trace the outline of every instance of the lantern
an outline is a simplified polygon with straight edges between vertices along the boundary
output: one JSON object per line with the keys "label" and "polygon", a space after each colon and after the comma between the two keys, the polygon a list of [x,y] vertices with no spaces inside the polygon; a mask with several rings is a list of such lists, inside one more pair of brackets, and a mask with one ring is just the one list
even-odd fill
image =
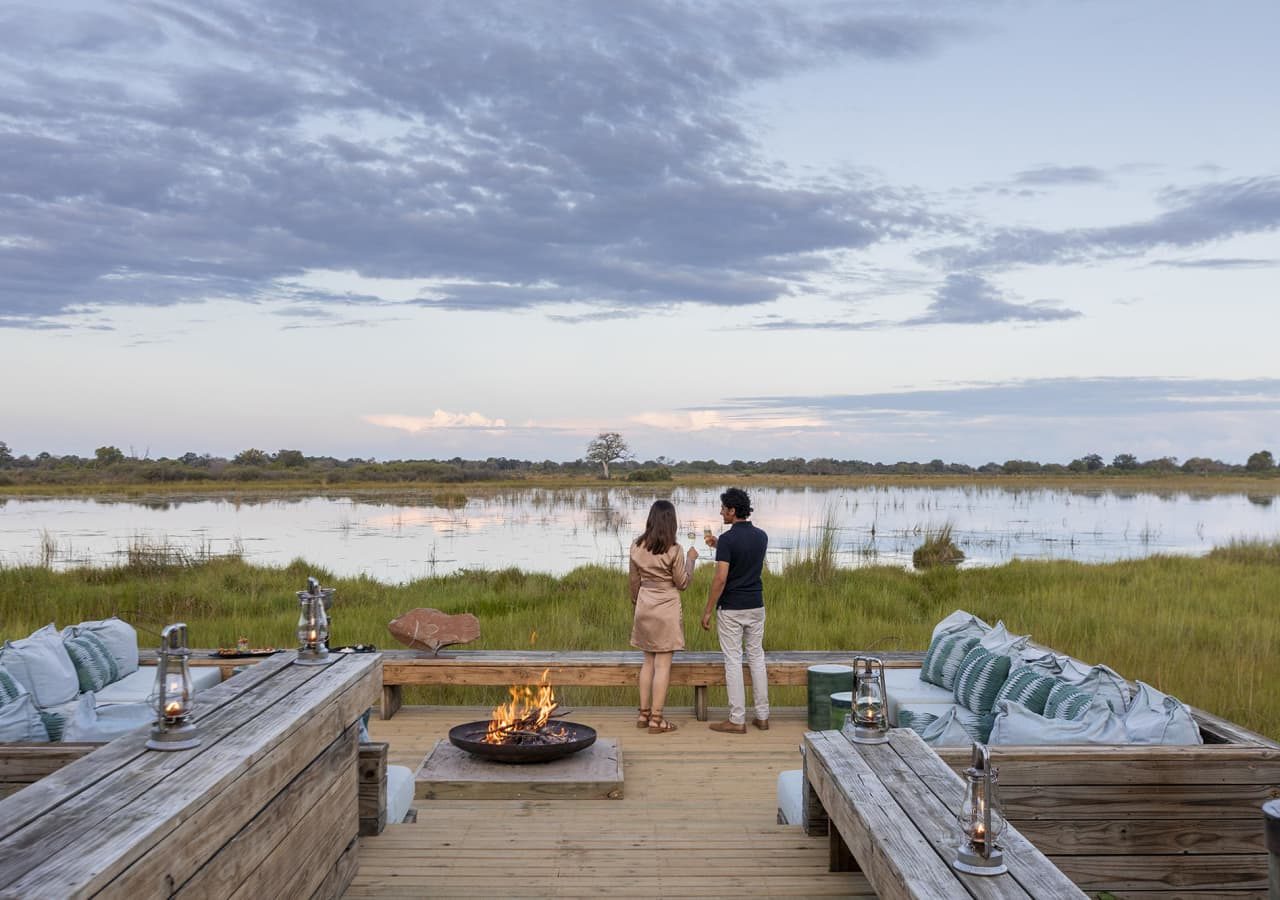
{"label": "lantern", "polygon": [[152,700],[158,715],[146,747],[158,750],[180,750],[192,748],[200,744],[197,730],[191,720],[193,689],[189,665],[190,650],[187,645],[187,627],[185,623],[176,623],[163,628],[161,644],[158,653],[156,683]]}
{"label": "lantern", "polygon": [[297,593],[300,605],[300,612],[297,628],[299,647],[296,662],[300,664],[316,665],[325,664],[332,661],[327,644],[329,636],[329,621],[327,611],[328,602],[333,593],[333,589],[322,589],[315,578],[308,578],[308,591],[301,591]]}
{"label": "lantern", "polygon": [[879,658],[858,656],[854,661],[854,688],[850,722],[853,727],[851,738],[854,742],[872,744],[883,743],[888,740],[887,695],[883,663]]}
{"label": "lantern", "polygon": [[996,842],[1004,830],[1005,822],[1000,810],[997,782],[998,770],[991,766],[988,748],[984,744],[974,742],[971,766],[965,770],[965,793],[957,819],[961,831],[959,849],[953,867],[962,872],[977,875],[996,875],[1008,872],[1003,860],[1003,852]]}

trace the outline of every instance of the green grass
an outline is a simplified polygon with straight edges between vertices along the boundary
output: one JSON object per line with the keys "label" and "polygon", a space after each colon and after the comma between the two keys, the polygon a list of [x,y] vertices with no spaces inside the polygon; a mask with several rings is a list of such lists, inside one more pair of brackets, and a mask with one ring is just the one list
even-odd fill
{"label": "green grass", "polygon": [[[1274,738],[1280,738],[1280,614],[1280,543],[1235,543],[1201,558],[1161,557],[1099,565],[1059,561],[1017,562],[993,568],[962,570],[944,567],[917,574],[890,567],[839,570],[822,563],[822,550],[764,578],[768,617],[766,644],[769,649],[923,650],[935,622],[959,607],[1089,662],[1105,662],[1129,678],[1144,680],[1188,702]],[[256,645],[294,646],[295,594],[310,573],[337,588],[333,642],[395,646],[385,627],[391,619],[414,606],[477,614],[483,633],[473,648],[524,649],[535,631],[538,649],[625,649],[632,614],[624,574],[604,567],[582,567],[560,577],[511,570],[468,572],[392,586],[364,578],[341,579],[299,560],[284,568],[255,567],[235,558],[202,558],[172,561],[152,552],[118,569],[81,569],[60,574],[40,565],[0,569],[0,637],[17,638],[52,620],[60,626],[116,613],[138,627],[143,644],[154,644],[164,623],[185,620],[198,647],[230,646],[243,633]],[[712,567],[701,565],[684,602],[686,639],[689,650],[717,650],[715,637],[697,627]],[[502,699],[503,689],[411,689],[405,702],[488,703]],[[564,705],[632,704],[632,692],[624,689],[563,688]],[[779,689],[772,700],[779,705],[803,705],[802,689]],[[692,704],[691,689],[674,689],[671,705]],[[712,691],[712,704],[725,702]]]}

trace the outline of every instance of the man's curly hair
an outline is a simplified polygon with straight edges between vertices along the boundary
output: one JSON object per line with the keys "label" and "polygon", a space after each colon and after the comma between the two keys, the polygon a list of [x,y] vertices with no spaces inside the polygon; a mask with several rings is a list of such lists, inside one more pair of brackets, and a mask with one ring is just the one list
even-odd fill
{"label": "man's curly hair", "polygon": [[753,510],[748,493],[740,488],[730,488],[719,496],[724,507],[733,509],[738,519],[748,519]]}

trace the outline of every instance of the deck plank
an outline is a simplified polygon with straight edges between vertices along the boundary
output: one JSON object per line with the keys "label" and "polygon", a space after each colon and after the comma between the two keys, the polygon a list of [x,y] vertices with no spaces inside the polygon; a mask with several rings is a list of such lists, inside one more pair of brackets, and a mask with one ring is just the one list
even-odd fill
{"label": "deck plank", "polygon": [[[776,779],[780,771],[800,768],[799,741],[806,728],[804,709],[774,711],[772,730],[738,736],[712,732],[686,708],[667,711],[680,730],[661,736],[634,728],[632,710],[588,708],[567,716],[619,742],[625,754],[626,798],[619,800],[417,800],[418,823],[388,826],[380,836],[361,839],[359,869],[345,896],[349,898],[441,896],[630,896],[643,897],[838,896],[868,898],[876,896],[861,874],[827,872],[827,838],[808,838],[800,827],[776,825]],[[390,742],[389,762],[416,768],[450,726],[488,716],[488,709],[405,706],[393,719],[370,722],[373,739]]]}

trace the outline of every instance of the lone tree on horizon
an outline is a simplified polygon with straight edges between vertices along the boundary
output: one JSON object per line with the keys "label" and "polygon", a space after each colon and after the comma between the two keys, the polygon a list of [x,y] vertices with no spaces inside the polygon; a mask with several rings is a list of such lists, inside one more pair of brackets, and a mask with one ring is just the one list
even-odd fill
{"label": "lone tree on horizon", "polygon": [[630,458],[631,450],[619,432],[602,432],[589,442],[585,459],[601,464],[605,478],[610,479],[609,463]]}

